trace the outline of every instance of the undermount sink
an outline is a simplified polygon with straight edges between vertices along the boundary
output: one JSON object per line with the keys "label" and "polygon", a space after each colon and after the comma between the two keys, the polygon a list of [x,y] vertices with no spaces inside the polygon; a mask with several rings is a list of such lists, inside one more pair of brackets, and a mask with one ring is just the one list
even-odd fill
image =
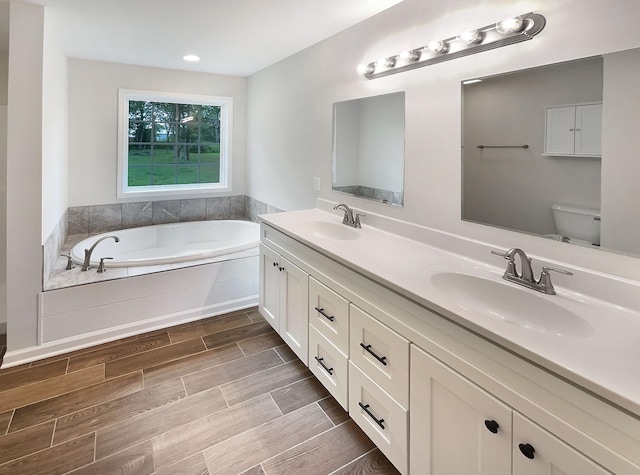
{"label": "undermount sink", "polygon": [[353,229],[343,224],[333,223],[324,221],[310,220],[303,223],[306,229],[316,235],[327,239],[344,240],[353,240],[359,238],[359,234]]}
{"label": "undermount sink", "polygon": [[541,333],[559,336],[582,337],[590,337],[594,332],[593,327],[577,314],[553,301],[558,296],[549,296],[499,280],[462,272],[438,272],[430,275],[430,280],[434,287],[463,307],[476,311],[523,329]]}

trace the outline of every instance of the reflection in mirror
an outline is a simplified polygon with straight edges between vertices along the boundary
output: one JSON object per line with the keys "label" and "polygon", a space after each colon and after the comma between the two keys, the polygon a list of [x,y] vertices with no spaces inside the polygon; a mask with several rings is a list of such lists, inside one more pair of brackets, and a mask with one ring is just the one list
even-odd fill
{"label": "reflection in mirror", "polygon": [[[603,59],[597,57],[482,79],[479,83],[463,84],[463,180],[462,219],[545,236],[549,238],[592,247],[600,246],[601,170],[600,150],[601,106],[603,95]],[[584,132],[581,136],[580,113],[597,109],[594,120],[584,119]],[[581,137],[584,143],[595,144],[584,154],[579,147]],[[587,125],[593,125],[589,132]]]}
{"label": "reflection in mirror", "polygon": [[640,164],[637,151],[639,88],[637,80],[640,75],[640,48],[487,78],[477,83],[463,85],[462,219],[538,235],[566,242],[640,257],[640,187],[638,183]]}
{"label": "reflection in mirror", "polygon": [[403,206],[404,158],[405,92],[389,94],[334,103],[333,190],[398,206]]}

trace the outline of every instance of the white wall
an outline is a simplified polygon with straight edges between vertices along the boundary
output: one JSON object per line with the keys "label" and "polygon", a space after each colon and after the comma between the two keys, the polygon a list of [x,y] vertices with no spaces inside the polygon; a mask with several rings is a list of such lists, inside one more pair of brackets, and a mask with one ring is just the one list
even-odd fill
{"label": "white wall", "polygon": [[0,105],[0,333],[6,333],[7,319],[7,297],[6,288],[7,268],[6,261],[7,257],[6,238],[6,219],[7,211],[6,207],[7,199],[6,186],[7,182],[6,178],[7,162],[7,106]]}
{"label": "white wall", "polygon": [[[636,34],[635,20],[640,14],[640,3],[635,0],[577,0],[485,1],[425,2],[421,0],[406,0],[400,4],[327,40],[258,73],[249,78],[249,102],[248,195],[286,210],[313,207],[316,196],[335,200],[337,196],[331,192],[331,105],[337,101],[402,90],[406,90],[405,177],[405,207],[391,207],[341,195],[340,200],[363,210],[369,210],[492,243],[503,248],[522,247],[532,254],[640,279],[639,260],[576,246],[568,246],[541,238],[460,221],[461,175],[461,81],[473,77],[486,76],[640,46],[640,38]],[[434,38],[446,38],[470,27],[480,27],[504,18],[536,10],[547,18],[547,27],[530,41],[370,81],[358,76],[354,70],[358,64],[424,44]],[[313,192],[312,176],[321,177],[322,189],[319,195]]]}
{"label": "white wall", "polygon": [[602,187],[609,191],[603,196],[602,205],[603,216],[601,225],[602,239],[601,246],[630,252],[637,254],[640,243],[640,157],[638,150],[638,143],[640,96],[640,50],[633,50],[605,56],[604,98],[606,103],[603,109],[603,122],[605,126],[603,133],[603,154],[606,158],[602,164]]}
{"label": "white wall", "polygon": [[403,160],[402,155],[404,151],[404,98],[397,95],[385,95],[361,102],[360,123],[360,156],[359,185],[396,192],[402,192],[403,182]]}
{"label": "white wall", "polygon": [[10,44],[8,90],[7,165],[7,225],[7,268],[11,270],[7,275],[7,351],[36,345],[38,332],[37,301],[41,288],[42,270],[41,225],[42,203],[42,136],[44,7],[21,2],[10,2]]}
{"label": "white wall", "polygon": [[8,77],[8,51],[0,50],[0,105],[7,105],[7,99],[8,83],[7,85]]}
{"label": "white wall", "polygon": [[43,75],[46,79],[43,83],[42,94],[43,98],[42,111],[43,132],[42,146],[42,243],[44,243],[65,213],[68,206],[68,79],[67,57],[60,46],[56,33],[56,26],[51,21],[49,15],[45,15],[44,33],[45,37],[43,56]]}
{"label": "white wall", "polygon": [[75,59],[69,59],[69,206],[81,206],[107,204],[125,201],[116,199],[117,127],[118,113],[118,88],[153,91],[225,96],[234,97],[232,184],[232,194],[245,194],[246,133],[246,78],[169,70]]}

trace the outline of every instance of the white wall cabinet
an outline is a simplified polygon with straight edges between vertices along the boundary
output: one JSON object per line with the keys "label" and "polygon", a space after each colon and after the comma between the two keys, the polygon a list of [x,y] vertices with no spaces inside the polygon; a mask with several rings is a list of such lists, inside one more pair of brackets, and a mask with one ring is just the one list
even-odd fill
{"label": "white wall cabinet", "polygon": [[308,365],[308,274],[269,247],[261,243],[260,248],[260,286],[259,311],[303,362]]}
{"label": "white wall cabinet", "polygon": [[602,114],[602,104],[597,102],[592,104],[585,104],[551,107],[546,108],[545,155],[556,156],[597,157],[601,156]]}

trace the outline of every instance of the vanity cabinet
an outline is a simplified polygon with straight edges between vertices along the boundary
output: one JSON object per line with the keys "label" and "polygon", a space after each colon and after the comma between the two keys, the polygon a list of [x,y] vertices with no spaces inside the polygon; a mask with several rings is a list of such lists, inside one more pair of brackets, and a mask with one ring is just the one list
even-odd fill
{"label": "vanity cabinet", "polygon": [[304,363],[308,365],[308,278],[308,274],[266,245],[260,244],[260,278],[259,311]]}
{"label": "vanity cabinet", "polygon": [[411,299],[379,278],[345,262],[318,245],[313,246],[263,222],[261,229],[261,261],[260,310],[325,387],[402,474],[421,475],[479,474],[500,475],[562,474],[567,475],[640,475],[640,418],[567,380],[548,369],[487,338]]}
{"label": "vanity cabinet", "polygon": [[416,346],[411,347],[411,431],[410,435],[411,473],[435,475],[445,475],[454,473],[504,475],[552,475],[556,474],[603,475],[611,473],[598,465],[470,381]]}
{"label": "vanity cabinet", "polygon": [[601,156],[602,103],[597,103],[552,107],[546,107],[545,155],[556,156],[597,157]]}

